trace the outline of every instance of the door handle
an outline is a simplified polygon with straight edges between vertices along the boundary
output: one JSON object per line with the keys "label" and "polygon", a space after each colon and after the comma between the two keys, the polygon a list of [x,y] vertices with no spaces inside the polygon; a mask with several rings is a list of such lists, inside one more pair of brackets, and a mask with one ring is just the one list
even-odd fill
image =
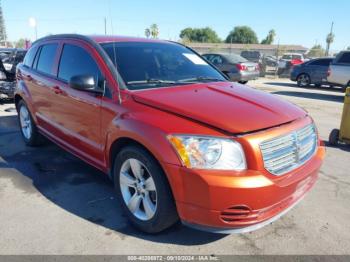
{"label": "door handle", "polygon": [[53,89],[55,94],[63,94],[64,93],[60,88],[59,86],[54,86]]}
{"label": "door handle", "polygon": [[31,75],[27,74],[29,75],[26,75],[26,77],[28,81],[32,81],[32,79],[33,79]]}

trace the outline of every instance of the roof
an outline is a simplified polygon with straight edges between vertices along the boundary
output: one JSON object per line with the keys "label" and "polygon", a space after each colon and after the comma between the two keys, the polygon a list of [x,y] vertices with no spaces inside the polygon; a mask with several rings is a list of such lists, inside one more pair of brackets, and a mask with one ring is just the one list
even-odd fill
{"label": "roof", "polygon": [[55,35],[50,35],[39,39],[34,42],[33,45],[44,40],[53,40],[65,38],[80,39],[90,41],[92,40],[96,43],[100,43],[119,42],[169,42],[167,41],[156,39],[150,39],[137,37],[119,36],[113,35],[115,36],[109,35],[91,35],[69,34],[57,34]]}
{"label": "roof", "polygon": [[152,39],[137,37],[122,36],[118,36],[114,35],[115,36],[109,35],[89,35],[91,36],[86,36],[98,43],[119,42],[167,42],[167,41],[156,39]]}

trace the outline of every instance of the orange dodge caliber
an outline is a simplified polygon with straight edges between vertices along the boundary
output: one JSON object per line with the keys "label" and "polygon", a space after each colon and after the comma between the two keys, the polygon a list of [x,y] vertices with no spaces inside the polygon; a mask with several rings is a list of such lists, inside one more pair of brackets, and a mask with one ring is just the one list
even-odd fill
{"label": "orange dodge caliber", "polygon": [[125,211],[132,224],[141,230],[150,233],[160,232],[180,220],[186,225],[199,229],[218,233],[247,232],[258,229],[276,220],[297,204],[314,185],[325,153],[324,147],[320,142],[315,125],[311,117],[302,109],[273,95],[242,85],[230,82],[224,74],[190,48],[175,42],[125,37],[107,36],[54,35],[36,41],[29,50],[23,63],[17,67],[17,86],[15,100],[22,136],[28,146],[38,146],[44,136],[107,174],[115,185],[116,192]]}

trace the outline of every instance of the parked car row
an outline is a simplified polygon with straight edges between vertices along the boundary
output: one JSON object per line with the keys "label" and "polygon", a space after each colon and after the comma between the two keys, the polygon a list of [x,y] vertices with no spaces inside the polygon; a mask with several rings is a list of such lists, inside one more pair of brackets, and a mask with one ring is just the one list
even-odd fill
{"label": "parked car row", "polygon": [[23,61],[27,50],[22,49],[10,48],[2,48],[0,51],[0,99],[12,99],[14,95],[15,82],[16,78],[16,66]]}
{"label": "parked car row", "polygon": [[350,51],[343,51],[338,54],[335,58],[320,58],[311,60],[298,65],[294,65],[291,71],[290,79],[297,82],[298,86],[302,87],[306,87],[312,84],[318,87],[322,85],[337,86],[341,86],[345,92],[346,87],[350,85]]}

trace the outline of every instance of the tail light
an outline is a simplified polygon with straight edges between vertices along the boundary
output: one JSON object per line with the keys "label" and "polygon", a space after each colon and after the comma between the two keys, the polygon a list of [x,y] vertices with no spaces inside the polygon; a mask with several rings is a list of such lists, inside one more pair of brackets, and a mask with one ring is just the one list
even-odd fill
{"label": "tail light", "polygon": [[236,66],[239,71],[246,71],[247,70],[247,66],[241,64],[237,64]]}
{"label": "tail light", "polygon": [[258,63],[256,66],[256,71],[260,71],[260,65]]}
{"label": "tail light", "polygon": [[328,68],[327,75],[328,78],[331,74],[331,70],[332,69]]}

